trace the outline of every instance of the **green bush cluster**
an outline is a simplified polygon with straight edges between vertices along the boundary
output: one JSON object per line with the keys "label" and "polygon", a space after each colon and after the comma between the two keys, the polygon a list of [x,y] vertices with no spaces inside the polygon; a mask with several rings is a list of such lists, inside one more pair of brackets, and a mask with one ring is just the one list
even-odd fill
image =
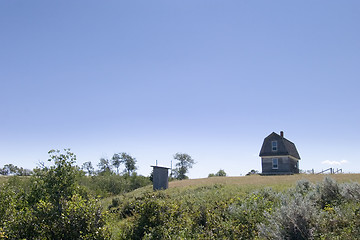
{"label": "green bush cluster", "polygon": [[247,193],[238,187],[216,184],[212,186],[190,187],[180,190],[172,189],[156,192],[144,192],[116,198],[109,207],[113,219],[111,224],[117,223],[114,239],[360,239],[360,185],[356,183],[347,183],[339,184],[330,178],[326,178],[321,182],[314,184],[305,180],[299,181],[295,187],[281,192],[270,189],[263,189]]}
{"label": "green bush cluster", "polygon": [[75,155],[67,149],[63,152],[53,150],[49,152],[50,156],[49,160],[54,162],[54,166],[41,168],[36,170],[33,175],[27,179],[19,180],[19,177],[14,177],[0,187],[0,239],[109,239],[110,235],[105,226],[105,217],[96,199],[91,196],[86,189],[81,187],[76,183],[76,179],[79,172],[77,168],[73,165],[76,159]]}
{"label": "green bush cluster", "polygon": [[92,176],[81,176],[78,180],[79,184],[85,187],[94,194],[101,197],[105,197],[113,195],[123,194],[134,190],[138,188],[146,186],[151,184],[150,178],[138,175],[134,172],[132,175],[124,174],[125,175],[108,174]]}
{"label": "green bush cluster", "polygon": [[[201,187],[173,193],[165,191],[153,192],[149,192],[130,198],[121,197],[115,200],[112,204],[110,208],[115,220],[123,223],[115,239],[252,239],[257,236],[257,224],[264,220],[264,212],[274,207],[276,194],[270,190],[263,190],[244,197],[242,192],[235,192],[236,188],[228,187],[224,185],[217,184],[213,186]],[[263,211],[255,211],[259,209]]]}

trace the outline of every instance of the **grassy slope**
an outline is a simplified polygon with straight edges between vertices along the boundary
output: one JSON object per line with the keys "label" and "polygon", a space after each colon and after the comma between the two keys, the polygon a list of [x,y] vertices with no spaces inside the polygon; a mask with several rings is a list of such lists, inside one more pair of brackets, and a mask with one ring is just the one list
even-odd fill
{"label": "grassy slope", "polygon": [[0,186],[3,182],[4,184],[8,179],[8,177],[6,176],[0,176]]}
{"label": "grassy slope", "polygon": [[[360,174],[347,174],[325,175],[316,175],[296,174],[298,175],[280,176],[258,176],[260,175],[237,177],[216,177],[200,179],[194,179],[179,181],[174,181],[169,183],[169,189],[158,192],[165,195],[167,204],[175,204],[181,206],[192,206],[196,209],[201,205],[206,206],[210,209],[215,209],[214,204],[219,203],[228,203],[244,197],[249,196],[248,194],[257,190],[269,187],[276,191],[283,191],[295,186],[297,181],[302,179],[306,179],[312,182],[319,182],[328,176],[339,182],[344,182],[355,181],[360,183]],[[119,198],[121,204],[140,202],[142,204],[144,195],[145,196],[154,194],[151,186],[147,186],[125,194],[103,199],[101,203],[106,211],[113,198]],[[115,237],[122,232],[127,223],[128,219],[118,219],[115,214],[110,222],[108,226]]]}
{"label": "grassy slope", "polygon": [[[334,179],[338,182],[342,182],[355,181],[360,183],[360,174],[335,174],[331,175],[327,174],[314,175],[310,174],[297,174],[295,175],[273,176],[262,176],[258,175],[235,177],[216,177],[197,179],[193,179],[178,181],[173,181],[169,183],[169,189],[165,190],[165,193],[170,195],[175,198],[189,196],[195,192],[199,195],[207,195],[212,193],[207,192],[207,188],[218,184],[227,186],[226,187],[227,194],[237,194],[244,195],[255,190],[269,187],[277,191],[282,191],[296,185],[296,182],[302,179],[306,179],[314,183],[322,181],[327,176],[328,176]],[[152,186],[145,186],[147,187],[140,188],[126,194],[102,199],[101,203],[106,210],[111,203],[113,198],[119,198],[123,201],[127,200],[129,201],[144,194],[153,192]]]}
{"label": "grassy slope", "polygon": [[169,183],[169,188],[183,187],[192,186],[197,186],[219,184],[234,185],[243,186],[254,188],[261,187],[273,187],[277,188],[290,187],[295,185],[297,181],[302,179],[306,179],[312,182],[318,182],[323,180],[327,176],[332,178],[339,182],[354,181],[360,182],[360,174],[335,174],[331,175],[325,174],[316,175],[310,174],[298,174],[294,175],[272,176],[263,176],[255,175],[251,176],[235,177],[217,177],[198,179],[194,179],[179,181],[174,181]]}

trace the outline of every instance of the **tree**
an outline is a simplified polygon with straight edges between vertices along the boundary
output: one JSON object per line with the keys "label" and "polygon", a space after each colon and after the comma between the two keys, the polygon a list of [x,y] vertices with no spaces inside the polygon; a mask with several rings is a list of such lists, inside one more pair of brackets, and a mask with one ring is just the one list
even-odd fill
{"label": "tree", "polygon": [[251,171],[246,174],[246,176],[255,175],[255,174],[259,174],[259,171],[252,169]]}
{"label": "tree", "polygon": [[121,154],[119,154],[115,153],[112,158],[112,165],[116,168],[117,172],[118,175],[119,173],[119,168],[122,162],[121,159]]}
{"label": "tree", "polygon": [[115,153],[112,158],[112,162],[113,166],[117,168],[117,172],[118,174],[118,169],[122,163],[123,164],[125,165],[125,172],[129,173],[127,174],[129,175],[137,169],[136,164],[136,159],[130,155],[124,152],[120,152],[122,153]]}
{"label": "tree", "polygon": [[208,177],[212,177],[225,176],[227,175],[225,171],[221,169],[220,169],[216,174],[212,173],[209,174]]}
{"label": "tree", "polygon": [[217,176],[226,176],[226,172],[222,169],[221,169],[214,175]]}
{"label": "tree", "polygon": [[191,158],[191,156],[185,153],[177,153],[172,157],[179,162],[175,165],[176,167],[174,171],[175,178],[179,180],[182,180],[187,178],[187,176],[185,175],[188,171],[195,163],[194,159]]}
{"label": "tree", "polygon": [[100,161],[98,165],[97,165],[99,168],[99,173],[102,174],[109,173],[111,172],[111,168],[109,160],[104,158],[100,158]]}
{"label": "tree", "polygon": [[226,176],[227,175],[225,171],[221,169],[216,173],[217,174],[211,173],[207,176],[209,177],[224,176]]}
{"label": "tree", "polygon": [[132,157],[132,156],[128,154],[123,152],[122,154],[121,152],[121,157],[123,164],[124,162],[125,168],[125,172],[126,170],[129,175],[130,175],[130,173],[135,171],[137,169],[136,164],[136,159]]}
{"label": "tree", "polygon": [[5,175],[5,176],[9,174],[9,169],[4,166],[3,168],[0,168],[0,175]]}
{"label": "tree", "polygon": [[93,175],[94,173],[94,167],[93,167],[91,162],[89,161],[84,163],[83,163],[81,168],[82,170],[86,170],[89,176]]}

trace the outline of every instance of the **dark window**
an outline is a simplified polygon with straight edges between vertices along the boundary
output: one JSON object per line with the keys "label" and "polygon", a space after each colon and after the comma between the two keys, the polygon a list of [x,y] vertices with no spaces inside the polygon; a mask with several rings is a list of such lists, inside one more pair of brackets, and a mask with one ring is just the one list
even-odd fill
{"label": "dark window", "polygon": [[272,161],[272,169],[278,169],[278,159],[277,158],[273,158]]}
{"label": "dark window", "polygon": [[277,151],[277,141],[272,141],[272,151]]}

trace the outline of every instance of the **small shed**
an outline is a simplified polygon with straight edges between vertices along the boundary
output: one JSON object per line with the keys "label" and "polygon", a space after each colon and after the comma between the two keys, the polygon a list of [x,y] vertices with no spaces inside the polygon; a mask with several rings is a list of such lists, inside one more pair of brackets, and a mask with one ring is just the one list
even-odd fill
{"label": "small shed", "polygon": [[284,132],[281,130],[280,135],[274,132],[265,138],[259,155],[261,157],[262,169],[262,175],[273,175],[294,174],[299,173],[299,164],[300,156],[296,148],[295,144],[284,137]]}
{"label": "small shed", "polygon": [[168,187],[168,169],[171,169],[167,167],[155,166],[150,166],[153,167],[153,188],[154,190],[158,190],[167,189]]}

